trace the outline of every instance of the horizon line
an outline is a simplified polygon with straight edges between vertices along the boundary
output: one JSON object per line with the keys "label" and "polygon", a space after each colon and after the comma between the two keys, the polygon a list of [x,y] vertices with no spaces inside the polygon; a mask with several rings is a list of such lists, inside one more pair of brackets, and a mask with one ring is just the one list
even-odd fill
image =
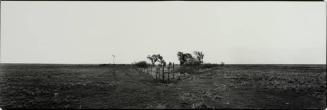
{"label": "horizon line", "polygon": [[[52,64],[61,65],[59,64],[66,65],[64,64],[69,65],[98,65],[102,64],[115,65],[132,65],[132,63],[114,63],[116,64],[110,63],[1,63],[0,61],[0,64]],[[326,62],[325,64],[321,64],[315,63],[317,64],[312,63],[302,64],[295,64],[287,63],[283,63],[277,64],[279,63],[255,63],[251,64],[241,63],[228,63],[230,64],[225,63],[224,65],[326,65]],[[206,64],[222,64],[220,63],[203,63]],[[179,63],[175,63],[178,65],[179,65]]]}

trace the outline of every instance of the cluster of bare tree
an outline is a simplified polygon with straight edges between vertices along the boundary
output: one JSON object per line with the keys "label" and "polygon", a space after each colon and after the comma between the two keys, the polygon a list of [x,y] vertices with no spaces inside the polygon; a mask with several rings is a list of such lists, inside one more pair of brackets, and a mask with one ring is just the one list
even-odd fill
{"label": "cluster of bare tree", "polygon": [[[186,66],[191,65],[198,65],[203,64],[203,62],[204,54],[200,51],[195,51],[193,52],[194,56],[191,55],[193,54],[188,53],[184,53],[179,51],[177,54],[181,66],[188,65]],[[160,66],[166,66],[166,62],[160,54],[155,54],[151,55],[148,55],[147,58],[151,62],[151,66],[154,67],[156,64],[158,62]],[[146,64],[146,61],[140,61],[143,63],[145,62]],[[169,62],[170,64],[172,63],[170,62]]]}
{"label": "cluster of bare tree", "polygon": [[[200,51],[195,51],[194,50],[193,55],[189,53],[184,53],[179,51],[177,54],[178,59],[180,62],[180,67],[177,68],[177,71],[175,71],[174,66],[175,68],[174,63],[170,62],[166,66],[166,62],[163,57],[159,54],[155,54],[149,55],[146,57],[151,63],[152,64],[145,62],[147,61],[142,61],[135,63],[136,66],[140,68],[143,68],[143,71],[147,73],[155,73],[155,79],[162,79],[162,82],[169,82],[170,78],[170,73],[173,77],[174,80],[175,72],[179,73],[178,78],[179,80],[180,78],[180,74],[184,74],[184,76],[186,72],[183,70],[187,70],[187,66],[197,66],[199,70],[199,66],[204,63],[203,62],[204,54]],[[192,70],[195,68],[192,67],[190,68],[193,68]],[[158,65],[155,64],[159,63],[158,64]],[[150,68],[147,67],[151,66],[150,67]],[[166,81],[164,80],[167,79]],[[166,79],[165,77],[166,75]]]}
{"label": "cluster of bare tree", "polygon": [[[193,58],[192,54],[188,53],[184,53],[179,51],[177,54],[181,66],[184,65],[198,65],[203,64],[203,62],[204,54],[200,51],[194,51],[193,54],[194,52],[194,56]],[[152,55],[148,55],[147,58],[148,59],[151,61],[152,66],[155,66],[156,62],[159,62],[159,65],[161,65],[165,66],[166,64],[166,62],[160,54],[154,54]]]}
{"label": "cluster of bare tree", "polygon": [[[199,51],[194,51],[193,54],[179,51],[178,50],[177,55],[180,65],[175,67],[174,63],[170,62],[166,66],[166,62],[163,57],[159,54],[155,54],[149,55],[146,58],[152,63],[147,63],[146,61],[142,61],[135,63],[136,66],[141,69],[144,73],[154,74],[156,80],[162,80],[162,82],[169,82],[172,74],[173,78],[174,81],[176,73],[179,80],[182,74],[184,77],[186,73],[188,74],[199,73],[201,69],[207,69],[219,66],[219,64],[204,63],[203,58],[204,60],[204,56],[203,52]],[[220,66],[222,66],[224,66],[224,62],[222,62]]]}

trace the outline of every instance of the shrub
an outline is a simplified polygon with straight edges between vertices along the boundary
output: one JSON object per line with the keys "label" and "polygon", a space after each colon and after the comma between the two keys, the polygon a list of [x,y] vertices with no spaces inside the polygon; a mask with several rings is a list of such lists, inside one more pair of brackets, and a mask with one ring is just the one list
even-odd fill
{"label": "shrub", "polygon": [[138,63],[137,61],[134,65],[137,67],[142,68],[147,68],[148,67],[148,63],[145,61],[140,61]]}
{"label": "shrub", "polygon": [[223,62],[221,62],[221,66],[224,66],[226,64]]}
{"label": "shrub", "polygon": [[216,67],[220,65],[216,64],[204,63],[206,64],[203,64],[199,67],[203,69]]}
{"label": "shrub", "polygon": [[106,66],[108,64],[99,64],[99,66]]}
{"label": "shrub", "polygon": [[191,59],[184,63],[185,66],[197,66],[201,64],[202,63],[198,60],[195,59]]}

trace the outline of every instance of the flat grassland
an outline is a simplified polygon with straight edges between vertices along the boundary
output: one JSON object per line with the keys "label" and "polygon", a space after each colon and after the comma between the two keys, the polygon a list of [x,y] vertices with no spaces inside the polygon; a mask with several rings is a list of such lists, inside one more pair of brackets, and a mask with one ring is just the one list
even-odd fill
{"label": "flat grassland", "polygon": [[184,77],[180,80],[167,84],[159,83],[153,79],[151,75],[138,70],[130,65],[107,65],[103,66],[95,65],[66,65],[44,64],[0,64],[0,107],[5,108],[95,108],[99,109],[106,108],[205,108],[271,108],[269,109],[280,108],[296,109],[315,108],[322,109],[326,108],[326,65],[226,65],[222,67],[215,67],[198,72]]}

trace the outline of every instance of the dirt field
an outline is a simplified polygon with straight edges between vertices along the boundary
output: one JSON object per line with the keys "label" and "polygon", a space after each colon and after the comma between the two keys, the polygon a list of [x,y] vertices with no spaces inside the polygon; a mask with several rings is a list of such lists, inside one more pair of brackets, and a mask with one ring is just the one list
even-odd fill
{"label": "dirt field", "polygon": [[326,65],[226,65],[223,67],[216,67],[202,71],[182,78],[182,80],[167,84],[157,83],[150,75],[140,71],[133,67],[128,65],[108,65],[104,66],[94,65],[54,65],[28,64],[1,64],[0,71],[0,108],[88,108],[175,108],[238,108],[291,108],[295,109],[302,108],[315,108],[322,109],[326,108]]}

